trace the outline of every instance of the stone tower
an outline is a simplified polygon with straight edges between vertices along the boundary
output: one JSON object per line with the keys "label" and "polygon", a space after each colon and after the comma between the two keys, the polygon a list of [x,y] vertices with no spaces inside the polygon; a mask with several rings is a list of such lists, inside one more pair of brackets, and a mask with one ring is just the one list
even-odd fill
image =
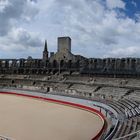
{"label": "stone tower", "polygon": [[47,45],[47,41],[45,39],[45,44],[43,54],[43,59],[44,61],[48,60],[48,50]]}
{"label": "stone tower", "polygon": [[71,53],[71,38],[69,37],[59,37],[58,40],[58,52],[61,53]]}

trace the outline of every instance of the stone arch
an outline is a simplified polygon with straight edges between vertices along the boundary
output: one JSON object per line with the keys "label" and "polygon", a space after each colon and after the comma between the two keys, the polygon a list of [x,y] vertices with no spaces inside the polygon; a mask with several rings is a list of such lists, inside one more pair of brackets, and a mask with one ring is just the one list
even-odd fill
{"label": "stone arch", "polygon": [[20,72],[22,74],[24,74],[24,69],[21,69]]}
{"label": "stone arch", "polygon": [[32,84],[34,87],[36,84],[36,82],[34,80]]}
{"label": "stone arch", "polygon": [[0,59],[0,67],[2,67],[2,61]]}
{"label": "stone arch", "polygon": [[88,63],[89,63],[89,64],[92,69],[93,64],[93,60],[91,58]]}
{"label": "stone arch", "polygon": [[107,62],[106,58],[105,60],[104,58],[102,61],[102,66],[105,67]]}
{"label": "stone arch", "polygon": [[25,67],[27,67],[27,60],[24,61]]}
{"label": "stone arch", "polygon": [[20,67],[20,61],[18,59],[16,62],[17,67]]}
{"label": "stone arch", "polygon": [[69,60],[68,63],[68,68],[71,68],[72,66],[72,60]]}
{"label": "stone arch", "polygon": [[55,59],[53,62],[53,68],[56,68],[57,66],[57,61]]}
{"label": "stone arch", "polygon": [[47,59],[44,63],[44,66],[47,67],[48,67],[49,61]]}
{"label": "stone arch", "polygon": [[38,72],[38,74],[42,74],[42,69],[39,69]]}
{"label": "stone arch", "polygon": [[47,92],[50,92],[50,87],[47,87]]}
{"label": "stone arch", "polygon": [[75,64],[76,64],[76,68],[79,68],[80,66],[80,61],[78,59]]}
{"label": "stone arch", "polygon": [[136,68],[136,59],[134,57],[131,61],[131,67],[134,71]]}
{"label": "stone arch", "polygon": [[115,61],[117,60],[113,59],[112,60],[111,64],[112,62],[112,69],[115,69]]}
{"label": "stone arch", "polygon": [[13,84],[16,82],[13,80],[10,82]]}
{"label": "stone arch", "polygon": [[34,74],[38,74],[38,73],[37,69],[34,69]]}
{"label": "stone arch", "polygon": [[11,59],[9,62],[9,67],[12,67],[13,61]]}
{"label": "stone arch", "polygon": [[125,59],[123,59],[125,58],[121,59],[120,66],[120,67],[123,71],[125,68]]}
{"label": "stone arch", "polygon": [[13,73],[16,74],[17,74],[17,70],[14,70]]}
{"label": "stone arch", "polygon": [[2,62],[2,67],[5,67],[6,61],[4,59]]}
{"label": "stone arch", "polygon": [[61,60],[60,63],[60,67],[64,67],[64,60]]}
{"label": "stone arch", "polygon": [[95,71],[97,68],[97,59],[93,59],[93,67]]}
{"label": "stone arch", "polygon": [[31,74],[35,74],[35,69],[32,69],[31,72]]}

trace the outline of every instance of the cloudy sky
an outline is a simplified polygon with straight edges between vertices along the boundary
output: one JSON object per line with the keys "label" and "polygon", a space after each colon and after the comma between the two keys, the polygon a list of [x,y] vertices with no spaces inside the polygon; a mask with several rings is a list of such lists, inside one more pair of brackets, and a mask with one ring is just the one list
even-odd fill
{"label": "cloudy sky", "polygon": [[89,57],[140,57],[140,0],[0,0],[0,58],[26,58],[30,55],[35,58],[41,58],[42,52],[44,45],[44,40],[47,39],[48,43],[48,47],[49,51],[57,51],[57,36],[70,36],[72,39],[72,52],[75,54],[80,54]]}

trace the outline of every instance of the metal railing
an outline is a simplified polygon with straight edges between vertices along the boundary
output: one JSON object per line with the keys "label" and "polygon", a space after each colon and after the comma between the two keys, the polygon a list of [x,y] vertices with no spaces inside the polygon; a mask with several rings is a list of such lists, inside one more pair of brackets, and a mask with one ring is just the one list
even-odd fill
{"label": "metal railing", "polygon": [[0,140],[13,140],[13,139],[0,135]]}
{"label": "metal railing", "polygon": [[135,132],[134,132],[124,136],[118,138],[112,139],[115,140],[140,140],[140,130]]}
{"label": "metal railing", "polygon": [[114,135],[116,132],[119,125],[119,121],[118,119],[114,128],[110,134],[104,139],[106,140],[111,140]]}

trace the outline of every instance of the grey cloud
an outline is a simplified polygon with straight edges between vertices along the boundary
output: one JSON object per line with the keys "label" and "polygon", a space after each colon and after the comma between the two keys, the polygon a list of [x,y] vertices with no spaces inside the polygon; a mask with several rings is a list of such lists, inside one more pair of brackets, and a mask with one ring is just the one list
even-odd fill
{"label": "grey cloud", "polygon": [[31,34],[25,30],[18,30],[17,32],[16,41],[15,42],[19,44],[21,44],[26,47],[39,47],[42,45],[42,41],[39,37],[38,39],[38,36],[35,36]]}
{"label": "grey cloud", "polygon": [[37,3],[37,0],[31,0],[29,1]]}
{"label": "grey cloud", "polygon": [[32,2],[28,0],[9,0],[9,2],[0,12],[0,44],[1,50],[5,51],[8,53],[14,54],[17,52],[21,51],[25,52],[30,50],[28,49],[32,50],[32,48],[37,48],[41,46],[42,46],[42,40],[38,34],[33,32],[28,31],[22,27],[24,22],[25,24],[27,20],[29,22],[26,24],[30,24],[30,20],[32,20],[33,21],[35,16],[38,14],[39,10],[37,7],[37,1]]}
{"label": "grey cloud", "polygon": [[29,3],[27,0],[9,0],[9,4],[5,6],[5,7],[1,13],[0,11],[0,34],[1,36],[6,35],[7,35],[7,33],[11,30],[14,25],[15,27],[15,23],[22,19],[22,17],[31,17],[31,18],[35,15],[36,15],[38,11],[36,10],[38,9],[32,9],[32,7],[29,8],[28,2]]}
{"label": "grey cloud", "polygon": [[23,11],[26,1],[21,0],[23,1],[15,0],[11,0],[9,4],[5,7],[3,12],[0,12],[0,28],[1,26],[0,31],[0,35],[6,35],[8,32],[12,27],[12,20],[19,20],[20,17]]}

